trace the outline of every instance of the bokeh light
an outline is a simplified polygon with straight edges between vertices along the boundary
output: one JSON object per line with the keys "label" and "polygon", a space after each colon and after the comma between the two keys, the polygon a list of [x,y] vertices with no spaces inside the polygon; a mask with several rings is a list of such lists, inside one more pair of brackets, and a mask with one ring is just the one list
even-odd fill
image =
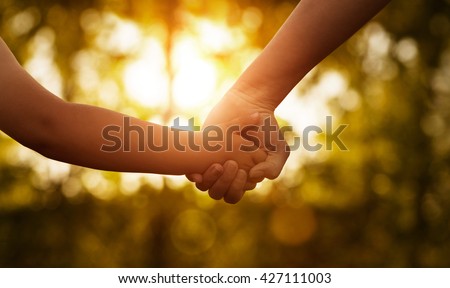
{"label": "bokeh light", "polygon": [[[317,66],[290,93],[276,111],[280,124],[293,126],[291,137],[300,136],[307,126],[316,125],[325,130],[326,116],[333,115],[333,125],[350,124],[341,137],[349,151],[307,151],[302,147],[293,151],[278,180],[261,182],[254,191],[248,191],[240,203],[234,206],[212,200],[182,176],[118,173],[87,169],[50,160],[20,145],[0,132],[0,267],[385,267],[449,267],[450,251],[450,160],[450,9],[448,1],[415,1],[416,7],[406,0],[394,1],[360,31]],[[178,116],[184,124],[193,116],[199,125],[213,106],[261,51],[295,6],[297,1],[180,0],[176,1],[32,1],[0,1],[0,34],[27,71],[51,92],[67,101],[96,105],[162,124],[170,124]],[[325,143],[327,135],[323,133],[310,139],[314,143]]]}

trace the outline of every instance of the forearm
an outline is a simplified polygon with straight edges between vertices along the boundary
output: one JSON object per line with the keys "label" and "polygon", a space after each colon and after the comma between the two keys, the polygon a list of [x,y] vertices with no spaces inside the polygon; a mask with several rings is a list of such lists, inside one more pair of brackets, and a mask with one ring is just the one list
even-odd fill
{"label": "forearm", "polygon": [[[203,140],[200,132],[192,133],[180,132],[105,109],[84,105],[67,103],[52,94],[41,86],[25,71],[19,65],[4,43],[0,40],[0,59],[2,63],[0,70],[0,129],[22,144],[50,158],[69,163],[102,170],[175,174],[200,173],[207,169],[212,163],[223,163],[228,155],[222,151],[215,153],[206,151],[202,145],[197,145]],[[113,126],[113,130],[106,129]]]}
{"label": "forearm", "polygon": [[316,65],[359,29],[387,4],[390,0],[302,0],[297,6],[284,24],[263,51],[241,76],[232,88],[239,97],[248,97],[247,102],[258,103],[267,109],[274,110],[299,81]]}
{"label": "forearm", "polygon": [[200,173],[206,170],[213,163],[223,163],[225,159],[224,152],[210,153],[201,146],[202,136],[200,132],[192,132],[175,130],[159,125],[141,120],[112,111],[96,107],[86,105],[65,103],[62,108],[61,115],[65,115],[55,127],[52,136],[41,149],[37,148],[36,150],[46,156],[53,159],[90,168],[113,171],[154,173],[180,175],[190,173]]}

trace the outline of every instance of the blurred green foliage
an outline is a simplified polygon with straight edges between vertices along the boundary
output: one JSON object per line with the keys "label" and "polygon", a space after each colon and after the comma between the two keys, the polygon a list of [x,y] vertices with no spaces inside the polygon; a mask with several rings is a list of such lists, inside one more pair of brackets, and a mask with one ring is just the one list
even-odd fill
{"label": "blurred green foliage", "polygon": [[[53,162],[23,148],[5,135],[0,133],[0,267],[450,267],[450,30],[450,1],[398,0],[393,2],[371,22],[324,61],[295,89],[293,97],[311,94],[327,71],[336,71],[348,82],[345,89],[327,100],[326,107],[340,122],[349,124],[343,139],[350,151],[320,151],[289,169],[276,181],[264,183],[254,191],[248,192],[241,203],[233,206],[211,200],[188,183],[177,178],[103,172]],[[26,66],[44,43],[50,43],[43,57],[50,60],[58,79],[49,80],[66,100],[98,105],[150,119],[165,111],[162,119],[181,113],[191,117],[195,112],[176,107],[169,88],[169,104],[162,107],[145,107],[128,96],[121,72],[136,52],[125,43],[105,47],[99,39],[114,32],[112,20],[129,21],[162,43],[170,84],[176,73],[171,67],[171,53],[178,31],[190,30],[193,18],[223,22],[231,29],[241,29],[245,44],[205,52],[220,70],[219,81],[236,78],[253,51],[264,46],[296,5],[296,1],[229,1],[183,0],[173,1],[59,0],[2,0],[0,4],[0,34],[22,64]],[[94,84],[86,84],[80,74],[91,73],[83,67],[80,55],[87,56],[95,71]],[[112,85],[117,97],[113,102],[98,93]]]}

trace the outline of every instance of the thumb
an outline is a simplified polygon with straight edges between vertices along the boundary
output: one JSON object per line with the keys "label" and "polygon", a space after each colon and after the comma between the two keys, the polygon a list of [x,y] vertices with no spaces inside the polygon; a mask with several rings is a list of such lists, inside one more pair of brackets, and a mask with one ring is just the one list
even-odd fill
{"label": "thumb", "polygon": [[266,161],[260,163],[255,166],[250,170],[249,175],[250,180],[257,182],[258,182],[265,177],[272,180],[278,177],[283,167],[282,163],[276,162],[274,158],[269,157],[272,155],[269,155]]}
{"label": "thumb", "polygon": [[265,161],[257,164],[249,172],[249,177],[251,181],[258,182],[263,176],[269,179],[273,179],[277,178],[280,174],[289,156],[290,152],[286,150],[280,150],[273,152],[269,152],[267,157]]}
{"label": "thumb", "polygon": [[186,177],[190,182],[201,183],[202,183],[203,179],[202,174],[199,174],[195,173],[193,174],[187,174]]}

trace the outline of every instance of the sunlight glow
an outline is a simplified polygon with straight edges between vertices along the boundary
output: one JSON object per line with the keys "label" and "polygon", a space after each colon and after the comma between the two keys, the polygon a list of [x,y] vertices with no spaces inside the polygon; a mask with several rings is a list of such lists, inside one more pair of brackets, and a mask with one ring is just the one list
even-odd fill
{"label": "sunlight glow", "polygon": [[175,71],[174,88],[173,86],[174,99],[178,106],[184,108],[197,108],[202,105],[205,105],[211,98],[216,87],[217,79],[217,72],[213,62],[210,60],[204,58],[200,53],[200,48],[193,38],[183,36],[178,39],[175,45],[172,57]]}
{"label": "sunlight glow", "polygon": [[131,195],[136,193],[139,189],[142,183],[141,184],[142,175],[139,173],[122,173],[121,176],[120,180],[120,184],[121,192],[125,195]]}
{"label": "sunlight glow", "polygon": [[399,41],[396,45],[395,50],[395,54],[398,59],[403,63],[408,64],[412,62],[417,58],[418,54],[418,49],[416,41],[411,38],[404,38]]}
{"label": "sunlight glow", "polygon": [[168,89],[168,77],[166,69],[165,54],[161,44],[157,39],[149,38],[144,43],[136,59],[131,61],[126,67],[124,71],[124,82],[126,91],[130,96],[141,104],[150,107],[157,107],[162,105],[167,101]]}
{"label": "sunlight glow", "polygon": [[119,98],[120,93],[119,88],[115,82],[109,79],[101,82],[99,85],[98,93],[99,99],[104,106],[113,109],[119,104]]}
{"label": "sunlight glow", "polygon": [[[320,79],[300,96],[298,90],[294,89],[277,108],[277,113],[293,127],[294,133],[302,137],[302,132],[310,125],[318,126],[324,128],[326,116],[333,115],[332,111],[328,105],[330,100],[337,99],[341,105],[343,109],[353,110],[357,108],[359,104],[359,96],[353,92],[349,91],[348,85],[348,81],[343,74],[335,70],[328,70],[320,75]],[[286,163],[284,173],[294,173],[297,175],[297,170],[305,163],[312,161],[322,161],[327,154],[322,151],[308,151],[301,146],[300,148],[292,151]],[[313,69],[306,77],[313,77],[318,71]],[[319,143],[311,139],[311,144]]]}
{"label": "sunlight glow", "polygon": [[98,69],[100,61],[99,60],[100,56],[99,53],[90,49],[86,49],[77,52],[73,58],[71,64],[72,68],[74,71],[76,80],[81,88],[88,93],[91,93],[97,89],[100,81],[100,77]]}
{"label": "sunlight glow", "polygon": [[63,88],[62,79],[60,72],[54,61],[54,49],[55,33],[51,28],[45,27],[40,29],[30,43],[29,50],[32,55],[23,66],[38,82],[55,95],[61,97]]}
{"label": "sunlight glow", "polygon": [[69,164],[45,158],[33,151],[21,145],[17,145],[8,149],[5,160],[11,165],[20,167],[20,166],[24,167],[28,166],[33,168],[32,181],[33,186],[37,188],[47,189],[52,183],[62,182],[69,177],[71,167]]}
{"label": "sunlight glow", "polygon": [[234,47],[238,43],[239,38],[234,37],[236,36],[231,29],[222,24],[218,24],[207,20],[198,20],[196,23],[196,27],[200,37],[200,44],[202,49],[206,48],[214,52],[219,53]]}
{"label": "sunlight glow", "polygon": [[38,22],[40,17],[38,8],[31,7],[18,13],[9,19],[8,23],[9,29],[12,33],[17,36],[21,36],[29,32]]}
{"label": "sunlight glow", "polygon": [[341,94],[345,94],[348,88],[347,80],[339,71],[329,70],[321,75],[319,80],[316,85],[312,86],[305,94],[300,96],[296,90],[293,90],[290,94],[280,105],[277,109],[277,112],[284,116],[282,118],[288,120],[297,132],[302,131],[306,126],[313,125],[321,125],[325,123],[326,116],[331,114],[328,104],[329,100],[339,97]]}
{"label": "sunlight glow", "polygon": [[185,177],[184,176],[174,175],[165,175],[164,177],[166,181],[167,186],[171,189],[176,190],[180,190],[184,187],[185,187],[187,182]]}
{"label": "sunlight glow", "polygon": [[[365,43],[363,42],[362,46],[365,46],[366,51],[363,50],[365,56],[362,65],[363,71],[367,73],[367,75],[384,80],[391,80],[398,75],[398,68],[396,64],[389,56],[394,45],[394,41],[388,31],[381,25],[377,23],[370,23],[364,30]],[[403,50],[406,48],[404,45]]]}
{"label": "sunlight glow", "polygon": [[37,157],[33,170],[34,174],[32,180],[34,186],[37,187],[47,188],[52,183],[57,183],[62,181],[68,177],[70,173],[71,166],[69,164],[49,159],[42,157]]}
{"label": "sunlight glow", "polygon": [[155,174],[143,174],[141,179],[142,179],[143,182],[151,187],[157,192],[161,192],[164,188],[165,184],[164,183],[164,177],[163,175]]}
{"label": "sunlight glow", "polygon": [[114,54],[120,54],[129,53],[139,49],[140,43],[142,39],[141,31],[137,25],[133,22],[128,20],[124,20],[112,13],[103,13],[103,25],[107,28],[100,30],[100,32],[96,38],[96,43],[99,48]]}
{"label": "sunlight glow", "polygon": [[104,176],[102,171],[92,170],[85,170],[81,178],[81,181],[83,185],[91,194],[99,199],[105,200],[109,200],[116,196],[116,191],[114,182],[108,180]]}
{"label": "sunlight glow", "polygon": [[245,9],[242,14],[242,20],[243,24],[248,30],[253,31],[257,31],[257,30],[261,25],[263,21],[263,15],[260,9],[256,7],[250,7],[246,9]]}

